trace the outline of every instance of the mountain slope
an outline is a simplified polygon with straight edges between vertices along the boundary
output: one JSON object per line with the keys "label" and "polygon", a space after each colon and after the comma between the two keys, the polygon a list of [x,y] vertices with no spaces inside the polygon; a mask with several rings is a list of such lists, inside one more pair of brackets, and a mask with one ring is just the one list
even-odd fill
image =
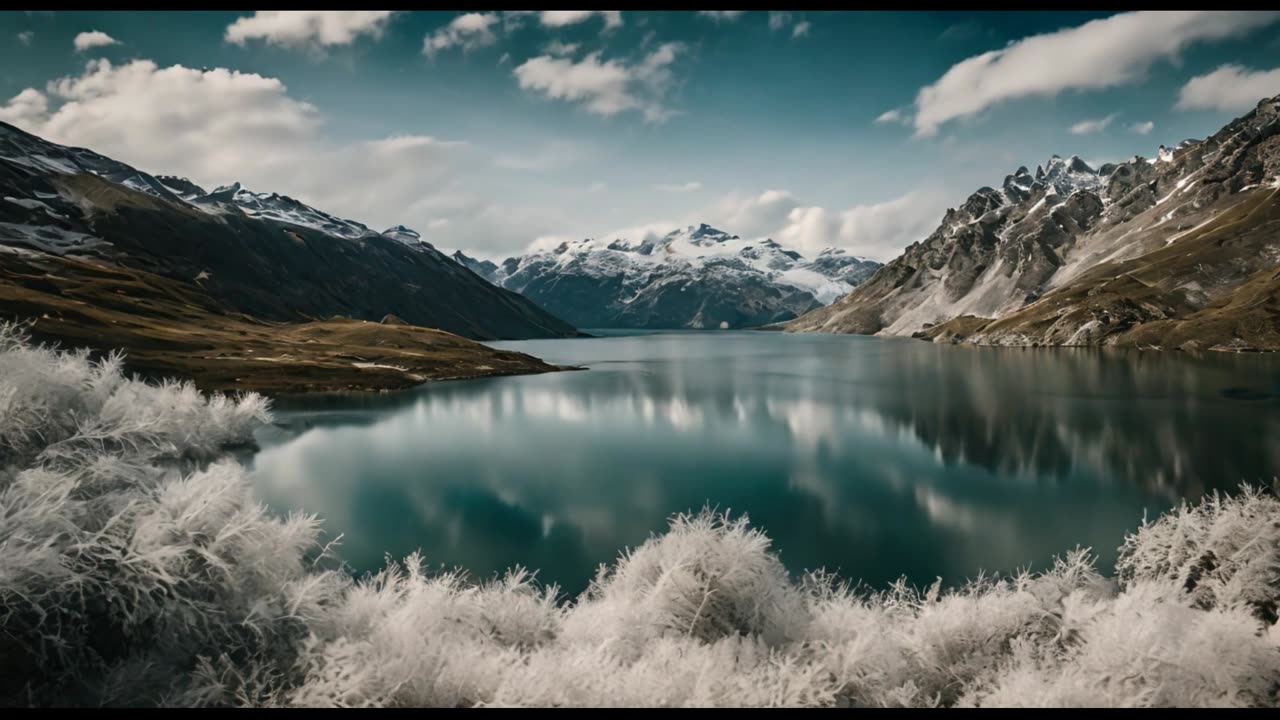
{"label": "mountain slope", "polygon": [[1076,158],[1054,158],[1033,175],[1024,168],[1006,178],[1001,189],[980,188],[961,207],[948,211],[938,229],[839,301],[784,325],[787,330],[919,336],[944,341],[1010,345],[1121,345],[1229,349],[1280,349],[1280,280],[1280,201],[1276,189],[1280,166],[1280,99],[1271,99],[1203,141],[1186,141],[1153,163],[1140,158],[1094,170]]}
{"label": "mountain slope", "polygon": [[880,264],[830,249],[811,261],[771,240],[746,240],[703,224],[637,243],[619,239],[608,242],[590,239],[564,243],[554,249],[506,259],[499,267],[455,253],[455,259],[498,285],[521,293],[541,306],[580,327],[689,328],[749,327],[790,319],[833,300],[873,273]]}
{"label": "mountain slope", "polygon": [[105,353],[124,348],[126,369],[158,378],[190,379],[203,391],[248,390],[275,394],[315,391],[362,391],[404,389],[431,380],[546,372],[560,369],[521,353],[502,351],[442,331],[407,325],[389,318],[382,323],[343,319],[288,323],[271,322],[228,311],[194,285],[97,260],[59,256],[0,245],[0,321],[20,321],[36,340]]}
{"label": "mountain slope", "polygon": [[228,308],[270,320],[320,319],[338,315],[374,321],[392,313],[409,322],[479,339],[573,336],[574,328],[516,294],[496,287],[458,265],[403,226],[379,234],[360,224],[331,216],[285,196],[249,192],[237,184],[209,192],[182,178],[155,177],[85,149],[62,147],[0,122],[0,244],[34,249],[45,253],[96,258],[195,285]]}

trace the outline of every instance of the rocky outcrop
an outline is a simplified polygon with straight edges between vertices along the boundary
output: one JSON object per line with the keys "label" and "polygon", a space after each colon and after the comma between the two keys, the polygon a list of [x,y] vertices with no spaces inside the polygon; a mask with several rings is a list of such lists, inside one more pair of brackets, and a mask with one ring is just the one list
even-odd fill
{"label": "rocky outcrop", "polygon": [[874,277],[837,302],[785,324],[787,330],[918,336],[941,341],[1007,345],[1118,345],[1226,349],[1279,349],[1280,308],[1274,275],[1280,268],[1280,213],[1276,192],[1280,170],[1280,99],[1270,99],[1204,141],[1185,141],[1150,162],[1140,157],[1094,170],[1077,158],[1053,158],[1033,174],[1023,168],[1006,177],[999,190],[981,187],[961,207],[948,210],[937,230],[883,267]]}

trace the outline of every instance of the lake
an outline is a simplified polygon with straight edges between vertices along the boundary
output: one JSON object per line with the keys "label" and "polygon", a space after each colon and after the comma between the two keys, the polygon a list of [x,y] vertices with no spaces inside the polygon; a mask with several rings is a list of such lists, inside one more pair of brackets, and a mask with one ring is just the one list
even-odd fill
{"label": "lake", "polygon": [[880,587],[902,575],[919,585],[1043,565],[1077,545],[1092,548],[1108,571],[1125,532],[1183,499],[1280,477],[1280,358],[1272,355],[1119,351],[1096,349],[1009,349],[938,345],[913,340],[752,332],[594,333],[597,338],[491,343],[587,371],[430,384],[398,395],[310,398],[277,403],[277,425],[258,432],[260,450],[252,460],[256,492],[275,511],[301,509],[321,515],[330,534],[344,534],[337,553],[355,572],[370,572],[419,548],[432,567],[462,567],[480,579],[520,564],[572,594],[583,589],[601,564],[665,528],[670,515],[709,507],[747,516],[767,533],[790,571],[822,568]]}

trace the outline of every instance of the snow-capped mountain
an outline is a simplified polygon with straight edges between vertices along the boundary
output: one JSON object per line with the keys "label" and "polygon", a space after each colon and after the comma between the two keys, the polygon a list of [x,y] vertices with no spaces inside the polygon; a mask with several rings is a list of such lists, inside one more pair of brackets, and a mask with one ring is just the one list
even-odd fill
{"label": "snow-capped mountain", "polygon": [[745,239],[702,224],[641,241],[588,239],[563,243],[556,248],[507,259],[497,267],[456,253],[455,259],[502,287],[519,292],[550,311],[581,327],[705,328],[742,328],[790,319],[837,298],[874,273],[880,264],[831,248],[812,261],[770,239]]}
{"label": "snow-capped mountain", "polygon": [[1023,167],[1006,177],[1000,188],[981,187],[961,207],[948,210],[934,234],[910,246],[867,282],[840,300],[786,324],[789,330],[904,335],[989,344],[1032,345],[1124,344],[1231,349],[1280,347],[1280,199],[1280,99],[1263,100],[1257,108],[1203,141],[1187,140],[1172,148],[1160,145],[1154,163],[1141,157],[1093,169],[1078,158],[1053,157],[1033,174]]}
{"label": "snow-capped mountain", "polygon": [[[157,176],[157,180],[169,191],[200,209],[213,213],[233,208],[248,216],[312,229],[332,235],[352,239],[367,237],[378,233],[362,223],[338,217],[317,209],[288,196],[272,193],[262,193],[250,191],[237,182],[208,192],[188,179],[169,176]],[[431,247],[417,232],[401,224],[380,233],[384,236],[414,248]]]}
{"label": "snow-capped mountain", "polygon": [[271,321],[342,316],[376,321],[392,314],[412,324],[442,329],[469,337],[511,339],[576,335],[576,330],[519,295],[493,286],[447,257],[413,231],[400,225],[381,234],[358,222],[337,217],[280,194],[250,192],[236,183],[209,191],[184,178],[151,175],[86,149],[60,146],[0,122],[0,246],[61,256],[92,257],[95,261],[123,265],[193,284],[227,308]]}

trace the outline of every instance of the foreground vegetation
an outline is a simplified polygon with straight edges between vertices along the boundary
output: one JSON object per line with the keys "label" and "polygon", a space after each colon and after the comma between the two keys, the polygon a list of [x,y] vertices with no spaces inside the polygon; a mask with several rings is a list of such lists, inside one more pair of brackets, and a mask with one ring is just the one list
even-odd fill
{"label": "foreground vegetation", "polygon": [[13,325],[0,327],[0,705],[469,706],[473,705],[1124,706],[1273,706],[1280,692],[1280,501],[1256,489],[1179,508],[1125,539],[1115,579],[1099,575],[1085,551],[1070,552],[1045,574],[982,579],[960,589],[916,591],[902,582],[880,592],[861,592],[821,573],[791,579],[761,533],[741,520],[706,513],[673,518],[670,529],[604,567],[584,597],[565,603],[520,569],[495,582],[473,584],[457,574],[428,574],[416,555],[360,581],[340,570],[322,545],[320,523],[312,516],[271,517],[251,495],[243,469],[223,455],[270,412],[260,397],[204,396],[187,384],[148,384],[122,376],[119,356],[95,363],[86,355],[34,347]]}

